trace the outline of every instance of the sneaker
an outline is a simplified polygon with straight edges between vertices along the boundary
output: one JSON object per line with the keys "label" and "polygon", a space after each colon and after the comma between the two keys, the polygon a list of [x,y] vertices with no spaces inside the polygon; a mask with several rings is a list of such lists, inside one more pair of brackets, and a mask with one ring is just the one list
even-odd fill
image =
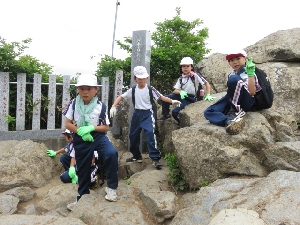
{"label": "sneaker", "polygon": [[231,118],[232,119],[234,119],[236,116],[236,112],[237,112],[235,108],[231,106],[229,112],[228,110],[227,116]]}
{"label": "sneaker", "polygon": [[67,207],[70,211],[73,211],[75,206],[77,202],[76,200],[75,202],[68,204]]}
{"label": "sneaker", "polygon": [[155,168],[161,168],[163,166],[161,162],[157,159],[153,159],[152,164]]}
{"label": "sneaker", "polygon": [[133,157],[126,159],[126,162],[130,163],[135,162],[142,163],[143,159],[142,160],[142,156],[141,156],[137,158]]}
{"label": "sneaker", "polygon": [[112,202],[115,202],[117,199],[116,189],[112,189],[108,187],[105,187],[105,190],[106,194],[105,199]]}
{"label": "sneaker", "polygon": [[163,115],[159,118],[157,119],[160,120],[165,120],[169,118],[171,118],[171,114],[170,116],[169,114],[165,116]]}
{"label": "sneaker", "polygon": [[231,135],[235,135],[241,132],[245,124],[244,119],[242,118],[246,113],[242,110],[240,110],[240,112],[235,113],[235,118],[232,118],[234,119],[228,121],[227,124],[226,128],[226,132]]}

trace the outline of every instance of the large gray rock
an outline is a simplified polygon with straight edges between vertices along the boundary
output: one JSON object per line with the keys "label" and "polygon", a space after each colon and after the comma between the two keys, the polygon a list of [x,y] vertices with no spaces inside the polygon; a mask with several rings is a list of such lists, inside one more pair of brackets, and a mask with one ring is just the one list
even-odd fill
{"label": "large gray rock", "polygon": [[249,46],[245,49],[248,54],[254,58],[255,63],[276,62],[299,62],[300,54],[300,44],[299,46],[300,38],[300,28],[293,28],[295,29],[281,30],[273,33],[264,38],[253,45]]}
{"label": "large gray rock", "polygon": [[46,181],[53,177],[55,175],[59,174],[60,168],[59,161],[59,157],[51,158],[46,156],[46,151],[47,149],[45,145],[34,142],[30,140],[23,141],[5,141],[1,142],[0,149],[0,155],[2,156],[0,159],[0,191],[4,191],[16,187],[26,186],[33,187],[40,187],[46,183]]}

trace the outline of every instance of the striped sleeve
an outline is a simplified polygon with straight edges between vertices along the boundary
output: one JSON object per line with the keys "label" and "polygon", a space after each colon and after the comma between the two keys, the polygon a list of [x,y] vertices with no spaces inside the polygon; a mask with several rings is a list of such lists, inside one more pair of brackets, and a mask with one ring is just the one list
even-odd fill
{"label": "striped sleeve", "polygon": [[196,74],[199,79],[197,80],[202,84],[200,85],[205,85],[203,84],[207,83],[207,81],[201,74],[197,73]]}
{"label": "striped sleeve", "polygon": [[63,112],[62,113],[65,117],[71,120],[73,119],[73,113],[72,104],[74,99],[70,100],[70,101]]}
{"label": "striped sleeve", "polygon": [[153,96],[156,100],[160,98],[162,95],[161,93],[152,86],[151,85]]}

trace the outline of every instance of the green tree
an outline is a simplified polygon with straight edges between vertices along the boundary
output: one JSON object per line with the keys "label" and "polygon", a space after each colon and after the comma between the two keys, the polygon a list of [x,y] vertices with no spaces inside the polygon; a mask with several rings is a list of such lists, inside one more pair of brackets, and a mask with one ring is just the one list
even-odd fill
{"label": "green tree", "polygon": [[[0,71],[10,73],[10,82],[17,82],[17,73],[26,73],[26,82],[33,82],[34,74],[42,74],[42,83],[47,83],[49,80],[49,75],[53,73],[52,66],[46,63],[40,61],[36,58],[32,56],[28,55],[24,55],[24,50],[28,48],[32,40],[30,38],[23,40],[20,42],[8,42],[3,38],[0,37]],[[35,104],[32,99],[33,88],[32,85],[26,85],[25,108],[26,119],[25,124],[26,129],[31,129],[32,117],[32,111]],[[10,130],[15,129],[15,121],[14,119],[16,115],[15,109],[17,96],[17,88],[15,84],[10,84],[10,110],[9,115],[7,115]],[[42,84],[41,111],[41,127],[42,129],[46,128],[47,124],[47,116],[49,99],[48,98],[48,86]],[[60,121],[62,106],[61,107],[62,97],[62,86],[57,86],[57,97],[56,101],[57,103],[56,111],[57,118],[57,127],[60,127]],[[61,83],[63,79],[63,76],[59,75],[56,78],[56,82]]]}
{"label": "green tree", "polygon": [[153,33],[151,38],[153,42],[151,49],[151,59],[150,63],[151,77],[151,84],[163,93],[165,94],[171,92],[176,81],[180,75],[180,68],[179,63],[182,58],[188,56],[194,60],[194,64],[202,60],[204,55],[211,51],[205,47],[205,41],[208,37],[208,28],[200,28],[204,21],[197,19],[191,22],[180,19],[180,8],[176,8],[176,16],[170,20],[165,19],[164,22],[156,22],[157,30]]}
{"label": "green tree", "polygon": [[[151,85],[155,86],[158,90],[164,94],[166,94],[172,91],[175,82],[180,75],[179,66],[180,61],[183,57],[187,56],[191,57],[194,61],[196,63],[202,60],[204,55],[211,51],[205,47],[206,45],[205,41],[208,37],[208,28],[201,28],[203,21],[199,19],[196,19],[190,22],[181,19],[180,16],[181,9],[176,7],[176,16],[170,20],[166,19],[162,22],[155,23],[157,30],[152,33],[151,59],[150,63]],[[124,86],[129,85],[130,81],[132,41],[131,37],[125,37],[124,42],[118,40],[116,41],[119,47],[127,52],[130,56],[123,61],[121,60],[112,59],[108,56],[104,57],[98,64],[97,74],[100,76],[109,76],[112,85],[114,84],[115,70],[121,68],[124,72]]]}

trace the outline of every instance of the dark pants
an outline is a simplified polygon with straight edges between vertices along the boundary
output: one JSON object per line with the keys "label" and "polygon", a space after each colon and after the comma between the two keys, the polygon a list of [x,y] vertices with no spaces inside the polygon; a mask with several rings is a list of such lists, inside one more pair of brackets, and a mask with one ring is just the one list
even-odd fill
{"label": "dark pants", "polygon": [[152,110],[138,110],[136,109],[133,114],[131,121],[130,132],[129,136],[130,140],[130,151],[133,155],[133,157],[138,158],[139,158],[141,154],[139,149],[140,143],[140,134],[143,129],[145,134],[149,155],[151,159],[159,159],[161,158],[161,154],[159,150],[157,149],[157,145],[156,136],[154,132],[155,128],[155,121],[154,114]]}
{"label": "dark pants", "polygon": [[118,153],[108,138],[104,133],[94,131],[95,132],[90,132],[94,139],[94,142],[87,142],[83,141],[79,135],[75,134],[74,137],[74,143],[75,153],[76,165],[78,180],[78,192],[77,201],[85,194],[89,194],[90,192],[91,173],[90,172],[92,159],[95,151],[102,156],[106,172],[107,182],[107,186],[112,189],[117,189],[118,185]]}
{"label": "dark pants", "polygon": [[[172,111],[172,115],[175,120],[179,122],[179,111],[185,108],[185,106],[195,102],[195,100],[194,95],[190,95],[184,99],[181,99],[180,95],[172,93],[173,94],[166,95],[166,97],[171,98],[171,99],[180,101],[181,103],[180,107],[175,107]],[[169,115],[170,111],[170,107],[171,103],[166,102],[162,101],[162,115],[166,116]]]}
{"label": "dark pants", "polygon": [[70,167],[71,158],[72,158],[71,156],[67,154],[63,154],[62,156],[61,154],[60,161],[62,164],[66,172],[67,171],[68,171]]}
{"label": "dark pants", "polygon": [[227,114],[231,106],[236,109],[237,112],[242,109],[246,112],[254,110],[255,101],[255,97],[251,96],[247,88],[247,86],[242,80],[239,75],[233,75],[229,77],[227,84],[228,88],[227,93],[224,97],[219,100],[214,104],[208,107],[204,112],[204,117],[212,123],[219,126],[226,126],[228,120],[232,119],[231,117],[227,116]]}

